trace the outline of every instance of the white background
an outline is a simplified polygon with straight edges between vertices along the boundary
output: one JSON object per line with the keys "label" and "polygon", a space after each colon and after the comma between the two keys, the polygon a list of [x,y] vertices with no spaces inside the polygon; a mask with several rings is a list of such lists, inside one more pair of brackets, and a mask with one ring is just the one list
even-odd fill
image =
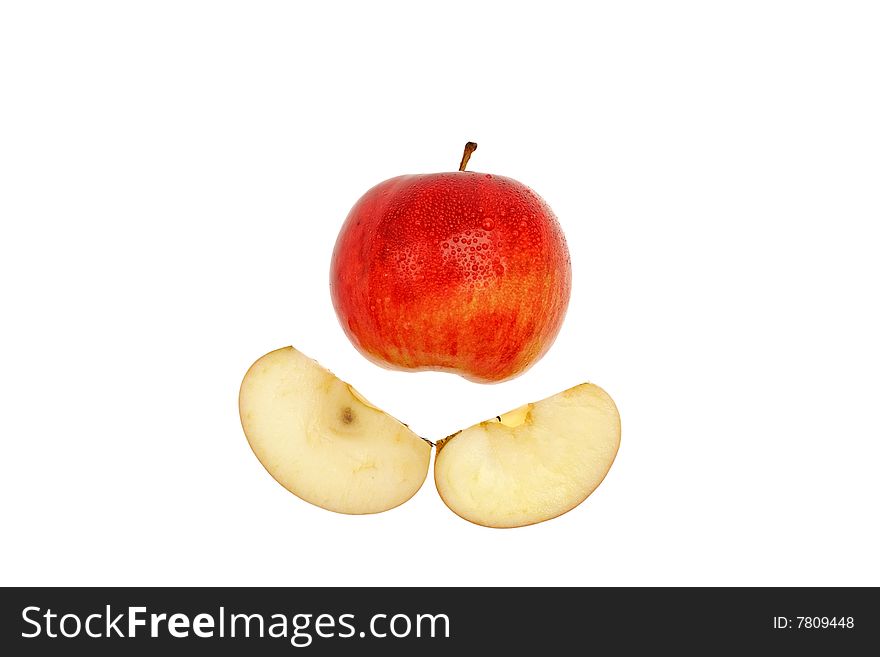
{"label": "white background", "polygon": [[[157,2],[8,2],[0,10],[0,273],[2,280],[0,515],[2,584],[230,585],[880,585],[878,522],[880,440],[880,294],[880,16],[875,2],[823,2],[517,3]],[[575,273],[569,315],[551,352],[526,375],[502,385],[480,386],[448,374],[387,372],[363,360],[339,329],[328,295],[329,258],[340,224],[359,195],[393,175],[455,169],[466,140],[480,143],[469,169],[511,176],[535,188],[555,210],[568,238]],[[606,481],[587,502],[563,517],[529,528],[500,531],[473,526],[446,510],[429,479],[413,501],[382,515],[347,518],[304,504],[273,481],[249,450],[236,415],[238,386],[247,367],[263,353],[289,343],[315,358],[421,434],[434,438],[586,380],[602,384],[618,402],[624,424],[621,451]]]}

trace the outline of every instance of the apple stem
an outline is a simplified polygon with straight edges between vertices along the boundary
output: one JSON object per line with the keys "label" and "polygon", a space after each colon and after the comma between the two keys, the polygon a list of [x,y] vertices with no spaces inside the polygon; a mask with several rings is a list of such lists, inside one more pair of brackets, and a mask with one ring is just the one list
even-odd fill
{"label": "apple stem", "polygon": [[472,154],[477,148],[477,143],[468,141],[465,146],[463,156],[459,167],[459,171],[465,171],[467,165]]}

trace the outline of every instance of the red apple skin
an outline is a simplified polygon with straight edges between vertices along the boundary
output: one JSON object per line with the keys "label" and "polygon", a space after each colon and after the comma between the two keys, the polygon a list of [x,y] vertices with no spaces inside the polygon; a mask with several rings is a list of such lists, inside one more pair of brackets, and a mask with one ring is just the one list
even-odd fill
{"label": "red apple skin", "polygon": [[510,178],[468,171],[400,176],[381,183],[364,194],[351,210],[339,234],[332,257],[330,280],[332,301],[342,327],[355,347],[371,361],[390,369],[451,371],[477,383],[499,382],[520,375],[547,352],[560,329],[569,302],[571,283],[570,259],[564,235],[552,210],[534,191]]}

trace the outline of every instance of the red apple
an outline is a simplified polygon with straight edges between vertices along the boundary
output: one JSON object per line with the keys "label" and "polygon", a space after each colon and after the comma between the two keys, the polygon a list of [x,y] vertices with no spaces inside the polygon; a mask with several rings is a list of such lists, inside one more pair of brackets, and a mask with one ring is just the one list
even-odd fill
{"label": "red apple", "polygon": [[459,171],[394,177],[368,190],[352,208],[340,232],[333,253],[330,278],[332,300],[341,325],[356,348],[373,362],[392,369],[453,371],[475,382],[498,382],[521,374],[545,354],[559,331],[569,301],[571,282],[570,259],[564,235],[550,207],[533,190],[508,177],[465,171],[465,166],[477,144],[468,143]]}

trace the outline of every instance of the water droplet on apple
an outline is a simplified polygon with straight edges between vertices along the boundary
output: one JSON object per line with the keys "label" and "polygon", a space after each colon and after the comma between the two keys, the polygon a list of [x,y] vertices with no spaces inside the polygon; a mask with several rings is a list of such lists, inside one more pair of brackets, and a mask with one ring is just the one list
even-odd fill
{"label": "water droplet on apple", "polygon": [[494,222],[490,219],[488,218],[483,220],[482,225],[482,227],[487,231],[491,231],[494,227]]}
{"label": "water droplet on apple", "polygon": [[487,179],[491,179],[492,177],[492,175],[490,174],[485,174],[485,176]]}

